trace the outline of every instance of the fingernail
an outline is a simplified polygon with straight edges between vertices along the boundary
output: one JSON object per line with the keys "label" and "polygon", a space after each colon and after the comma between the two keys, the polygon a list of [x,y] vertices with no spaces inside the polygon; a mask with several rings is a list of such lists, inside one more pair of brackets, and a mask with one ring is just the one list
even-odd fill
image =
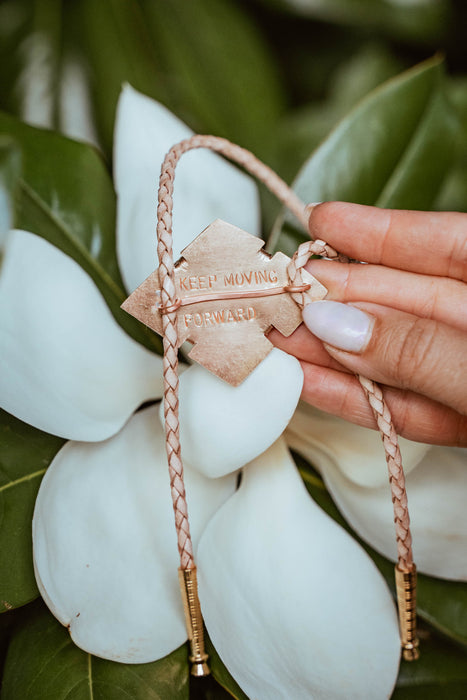
{"label": "fingernail", "polygon": [[374,318],[356,307],[333,301],[324,300],[311,303],[305,306],[302,312],[304,323],[311,332],[326,343],[344,351],[358,353],[365,349],[371,337],[374,324]]}
{"label": "fingernail", "polygon": [[313,203],[308,203],[305,208],[305,211],[308,217],[310,216],[314,208],[323,203],[324,202],[311,202]]}

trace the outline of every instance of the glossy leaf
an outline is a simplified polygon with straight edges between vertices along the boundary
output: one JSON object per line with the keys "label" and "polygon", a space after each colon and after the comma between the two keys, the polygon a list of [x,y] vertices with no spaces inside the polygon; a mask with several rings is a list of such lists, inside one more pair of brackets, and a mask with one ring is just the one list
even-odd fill
{"label": "glossy leaf", "polygon": [[75,142],[48,131],[30,127],[5,114],[0,114],[0,131],[9,135],[20,145],[23,156],[23,170],[16,210],[16,227],[37,233],[75,259],[103,288],[105,280],[107,295],[121,293],[121,284],[115,254],[115,198],[110,177],[101,159],[95,149]]}
{"label": "glossy leaf", "polygon": [[308,17],[341,24],[376,29],[394,36],[415,41],[432,41],[438,39],[443,33],[449,17],[449,5],[447,0],[425,0],[425,2],[400,2],[400,0],[262,0],[271,5],[277,5],[289,11]]}
{"label": "glossy leaf", "polygon": [[[418,615],[448,637],[457,642],[467,645],[467,583],[447,581],[423,575],[418,575],[417,604]],[[320,476],[313,471],[300,456],[295,455],[295,459],[300,468],[302,476],[309,492],[320,507],[351,533],[358,540],[357,536],[350,528],[338,510],[325,488]],[[364,543],[360,541],[387,580],[389,586],[394,590],[394,564],[377,553]]]}
{"label": "glossy leaf", "polygon": [[60,625],[42,605],[37,605],[32,613],[14,632],[6,659],[1,700],[40,700],[63,700],[68,697],[77,700],[153,700],[187,700],[189,696],[188,687],[188,676],[187,649],[183,646],[165,658],[155,663],[128,665],[106,661],[83,652],[73,644],[66,629]]}
{"label": "glossy leaf", "polygon": [[429,209],[454,162],[457,131],[457,125],[442,90],[435,89],[425,111],[404,152],[374,203],[379,207],[394,208]]}
{"label": "glossy leaf", "polygon": [[0,411],[0,570],[2,574],[0,578],[0,611],[4,611],[24,604],[34,599],[38,593],[33,571],[32,550],[32,535],[31,524],[36,494],[45,471],[62,444],[63,440],[39,431],[12,417],[4,411]]}
{"label": "glossy leaf", "polygon": [[312,152],[328,134],[331,129],[339,122],[358,101],[364,98],[369,92],[401,70],[401,66],[397,58],[381,45],[372,41],[362,47],[346,61],[339,64],[329,79],[326,90],[327,96],[325,100],[311,103],[292,112],[282,123],[279,137],[280,161],[280,174],[288,181],[294,178],[298,169],[302,166],[304,154]]}
{"label": "glossy leaf", "polygon": [[447,95],[449,100],[453,106],[457,116],[462,135],[457,156],[456,162],[447,179],[435,203],[435,210],[456,211],[467,212],[467,78],[462,77],[455,79],[450,79],[447,86]]}
{"label": "glossy leaf", "polygon": [[273,57],[263,37],[244,10],[231,0],[198,0],[194,3],[183,0],[143,0],[142,4],[153,44],[159,55],[159,62],[165,74],[171,76],[167,106],[197,131],[225,136],[260,153],[269,145],[281,108],[283,98]]}
{"label": "glossy leaf", "polygon": [[[293,188],[305,202],[340,200],[382,206],[429,209],[454,160],[458,133],[452,111],[443,96],[442,67],[439,59],[435,58],[420,65],[387,82],[368,95],[335,129],[307,161],[293,184]],[[276,223],[272,242],[276,242],[282,219]]]}
{"label": "glossy leaf", "polygon": [[28,126],[5,114],[0,114],[0,132],[8,135],[15,140],[22,152],[22,175],[18,182],[15,212],[15,226],[40,235],[78,262],[94,281],[103,295],[117,321],[138,340],[152,343],[152,347],[159,348],[161,342],[154,335],[147,332],[119,308],[126,296],[118,269],[115,251],[115,197],[110,177],[102,160],[94,148],[47,131]]}

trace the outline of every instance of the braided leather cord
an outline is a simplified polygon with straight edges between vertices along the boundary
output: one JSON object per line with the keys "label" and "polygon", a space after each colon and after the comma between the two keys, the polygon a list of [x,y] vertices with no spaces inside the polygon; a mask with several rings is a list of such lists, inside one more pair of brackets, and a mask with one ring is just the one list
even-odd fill
{"label": "braided leather cord", "polygon": [[[398,566],[401,571],[410,572],[414,567],[409,513],[402,460],[397,435],[392,420],[390,411],[384,399],[381,387],[373,381],[360,375],[356,375],[366,395],[374,416],[383,442],[388,470],[394,514],[398,561]],[[303,284],[301,270],[312,255],[318,255],[345,262],[345,256],[340,256],[322,240],[315,240],[301,244],[294,255],[288,267],[288,274],[292,284]],[[294,300],[302,309],[306,303],[310,303],[305,294],[293,294]]]}
{"label": "braided leather cord", "polygon": [[[157,227],[161,303],[163,307],[171,307],[176,301],[172,239],[173,190],[176,165],[183,154],[192,149],[207,148],[217,152],[238,163],[261,181],[288,207],[307,230],[309,210],[277,174],[248,151],[223,138],[203,135],[195,135],[175,145],[168,153],[162,165],[158,194]],[[179,431],[177,314],[173,312],[163,313],[164,377],[164,406],[166,441],[170,480],[181,567],[185,569],[195,567],[184,484]],[[405,482],[397,436],[380,387],[372,381],[360,376],[359,380],[368,399],[382,437],[387,460],[394,512],[399,568],[403,571],[410,571],[414,568],[413,561]],[[301,244],[289,264],[288,271],[291,286],[303,284],[301,270],[312,255],[317,255],[343,262],[349,262],[349,258],[339,253],[323,241],[315,240]],[[295,292],[292,296],[301,309],[307,302],[306,294]]]}
{"label": "braided leather cord", "polygon": [[[159,269],[159,278],[161,289],[161,303],[163,307],[171,307],[176,301],[172,239],[173,191],[176,165],[183,154],[190,150],[198,148],[207,148],[218,152],[242,165],[266,185],[297,217],[305,227],[307,218],[303,204],[274,171],[265,165],[248,151],[222,138],[202,135],[196,135],[175,145],[167,154],[162,165],[158,193],[157,226]],[[164,358],[163,364],[164,380],[164,407],[166,442],[170,481],[181,568],[188,569],[194,566],[193,550],[190,532],[182,463],[179,431],[178,372],[178,353],[177,314],[173,311],[162,315]]]}

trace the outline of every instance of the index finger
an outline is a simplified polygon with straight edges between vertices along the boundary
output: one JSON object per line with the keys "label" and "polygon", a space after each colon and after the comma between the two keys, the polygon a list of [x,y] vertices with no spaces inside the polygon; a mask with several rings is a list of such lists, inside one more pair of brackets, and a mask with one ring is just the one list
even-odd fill
{"label": "index finger", "polygon": [[324,240],[336,249],[352,258],[404,270],[447,277],[467,281],[467,214],[455,212],[428,212],[382,209],[374,207],[343,202],[325,202],[312,208],[309,220],[310,237]]}

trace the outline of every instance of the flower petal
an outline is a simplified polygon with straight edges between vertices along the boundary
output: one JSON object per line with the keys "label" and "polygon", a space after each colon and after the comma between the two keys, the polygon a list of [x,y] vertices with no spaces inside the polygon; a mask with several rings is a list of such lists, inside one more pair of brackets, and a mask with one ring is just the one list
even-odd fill
{"label": "flower petal", "polygon": [[[129,663],[143,663],[163,657],[186,640],[183,611],[178,584],[178,556],[167,468],[164,435],[157,417],[157,406],[137,413],[119,434],[98,445],[68,442],[57,455],[42,482],[35,509],[33,525],[34,559],[39,588],[49,607],[62,623],[68,626],[76,644],[90,653],[109,659]],[[192,534],[195,544],[211,515],[235,491],[235,477],[211,481],[186,467],[185,476]]]}
{"label": "flower petal", "polygon": [[[118,197],[117,208],[117,240],[120,268],[128,290],[132,291],[157,268],[156,237],[156,195],[162,161],[170,147],[193,134],[189,128],[162,105],[126,85],[121,94],[117,109],[115,143],[115,180]],[[218,156],[203,149],[185,154],[176,170],[173,230],[174,234],[174,259],[178,258],[181,251],[216,218],[221,218],[253,234],[259,232],[259,207],[257,189],[254,181]]]}
{"label": "flower petal", "polygon": [[[443,447],[432,447],[418,464],[406,477],[406,481],[415,561],[419,571],[437,577],[456,580],[467,580],[467,510],[465,506],[465,495],[467,491],[467,451]],[[350,481],[342,471],[339,463],[314,461],[315,465],[320,469],[327,486],[341,512],[358,534],[375,549],[391,560],[396,560],[396,546],[391,497],[388,485],[365,488]]]}
{"label": "flower petal", "polygon": [[[191,466],[207,476],[215,478],[237,470],[266,450],[283,432],[293,414],[301,393],[303,382],[303,372],[297,358],[274,348],[240,386],[233,387],[199,365],[192,365],[180,378],[180,427],[182,451],[185,459]],[[163,410],[161,405],[161,419],[163,422]]]}
{"label": "flower petal", "polygon": [[[367,487],[385,485],[389,482],[384,450],[380,436],[377,431],[358,426],[342,419],[320,411],[302,401],[287,429],[286,437],[288,445],[307,459],[312,464],[323,470],[326,464],[338,464],[341,471],[348,479],[356,484]],[[429,449],[428,445],[399,438],[405,473],[409,473],[419,462]]]}
{"label": "flower petal", "polygon": [[0,332],[3,369],[0,375],[0,403],[5,410],[37,428],[66,438],[92,441],[104,439],[118,431],[134,409],[147,399],[160,397],[163,391],[161,358],[151,353],[127,336],[114,320],[99,292],[90,278],[77,263],[43,239],[25,231],[15,231],[10,234],[0,277]]}
{"label": "flower petal", "polygon": [[[391,560],[396,560],[396,545],[391,498],[384,452],[378,433],[321,412],[305,404],[301,404],[286,431],[286,438],[289,445],[307,459],[320,471],[326,484],[341,512],[358,534],[375,549]],[[467,562],[464,555],[467,542],[467,514],[463,497],[467,484],[467,452],[459,449],[431,446],[399,438],[405,471],[415,558],[419,572],[448,579],[463,580],[467,578]]]}
{"label": "flower petal", "polygon": [[397,676],[400,651],[397,620],[392,598],[379,572],[358,544],[321,510],[308,496],[282,440],[246,468],[240,489],[219,511],[209,523],[201,539],[198,551],[200,595],[204,618],[211,638],[225,665],[247,695],[257,699],[308,698],[384,699],[389,698]]}

